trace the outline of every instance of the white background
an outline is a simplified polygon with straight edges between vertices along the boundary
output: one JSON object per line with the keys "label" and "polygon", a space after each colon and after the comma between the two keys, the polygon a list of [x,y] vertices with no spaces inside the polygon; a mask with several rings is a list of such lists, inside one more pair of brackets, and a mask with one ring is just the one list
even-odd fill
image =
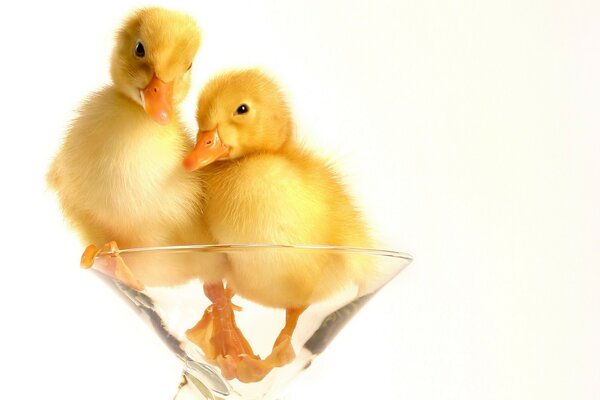
{"label": "white background", "polygon": [[[389,248],[411,252],[417,260],[364,309],[315,364],[292,387],[288,399],[371,398],[404,399],[600,399],[600,160],[600,4],[596,1],[377,1],[303,2],[249,1],[233,3],[212,0],[176,4],[196,16],[206,36],[194,66],[194,89],[186,104],[186,118],[194,130],[193,109],[199,87],[212,73],[229,66],[264,65],[286,85],[295,108],[301,137],[336,158],[366,214]],[[129,1],[70,5],[57,1],[34,4],[21,0],[3,8],[0,18],[0,93],[2,259],[1,398],[171,399],[179,379],[179,364],[152,332],[115,296],[77,265],[82,246],[65,225],[52,195],[45,190],[44,173],[80,100],[108,81],[108,62],[113,33],[124,16],[136,5]]]}

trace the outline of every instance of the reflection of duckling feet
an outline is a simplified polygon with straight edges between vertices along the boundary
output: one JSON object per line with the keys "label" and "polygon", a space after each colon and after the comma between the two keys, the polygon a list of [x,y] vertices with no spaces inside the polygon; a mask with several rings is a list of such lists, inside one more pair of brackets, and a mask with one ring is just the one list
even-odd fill
{"label": "reflection of duckling feet", "polygon": [[[84,268],[90,268],[95,265],[97,269],[135,290],[140,291],[144,290],[144,285],[136,278],[131,270],[118,253],[119,249],[115,241],[112,241],[105,244],[103,247],[99,248],[92,244],[86,247],[81,257],[80,265]],[[101,252],[106,252],[111,253],[110,257],[95,260],[96,255]]]}

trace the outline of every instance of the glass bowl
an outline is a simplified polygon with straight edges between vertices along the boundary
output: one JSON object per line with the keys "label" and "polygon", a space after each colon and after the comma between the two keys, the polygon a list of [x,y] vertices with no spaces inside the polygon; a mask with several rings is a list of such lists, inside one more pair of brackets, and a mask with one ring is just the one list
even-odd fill
{"label": "glass bowl", "polygon": [[273,399],[299,373],[310,365],[313,359],[323,351],[352,316],[382,287],[413,260],[408,254],[386,250],[318,245],[221,244],[123,249],[98,253],[94,259],[93,271],[139,312],[183,364],[183,378],[175,398],[224,399]]}

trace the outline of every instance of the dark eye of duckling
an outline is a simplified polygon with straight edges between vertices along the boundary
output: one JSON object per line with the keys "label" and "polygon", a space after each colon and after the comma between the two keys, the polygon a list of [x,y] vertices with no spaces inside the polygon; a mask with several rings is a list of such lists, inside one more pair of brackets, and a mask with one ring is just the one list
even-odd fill
{"label": "dark eye of duckling", "polygon": [[143,58],[145,55],[145,49],[142,43],[138,41],[135,46],[135,55],[140,58]]}
{"label": "dark eye of duckling", "polygon": [[186,71],[189,71],[192,67],[192,65],[194,64],[190,63]]}
{"label": "dark eye of duckling", "polygon": [[235,114],[238,115],[247,113],[249,111],[249,107],[245,104],[241,104],[236,110]]}

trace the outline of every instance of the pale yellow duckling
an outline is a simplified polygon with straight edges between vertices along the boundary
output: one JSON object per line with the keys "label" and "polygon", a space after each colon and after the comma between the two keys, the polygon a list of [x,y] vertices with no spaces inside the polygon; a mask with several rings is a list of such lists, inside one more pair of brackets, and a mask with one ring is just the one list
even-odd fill
{"label": "pale yellow duckling", "polygon": [[[196,147],[183,163],[190,170],[205,167],[207,174],[205,216],[210,231],[218,243],[246,243],[307,244],[370,247],[372,242],[365,223],[340,179],[330,164],[298,145],[293,134],[293,120],[283,93],[276,83],[260,70],[253,69],[224,73],[207,84],[199,99],[197,117],[199,132]],[[352,284],[361,289],[373,271],[370,265],[350,262],[338,255],[313,253],[258,253],[254,255],[230,253],[231,273],[226,279],[233,291],[250,300],[266,306],[286,309],[286,324],[276,341],[272,355],[262,361],[236,354],[233,346],[221,355],[242,361],[229,367],[238,379],[246,381],[259,380],[274,367],[290,361],[294,356],[290,340],[300,314],[311,304],[324,299]]]}
{"label": "pale yellow duckling", "polygon": [[[82,265],[91,266],[95,254],[105,242],[104,250],[115,249],[114,240],[123,248],[212,242],[199,220],[202,189],[200,176],[181,167],[181,160],[194,146],[185,132],[176,108],[188,93],[190,85],[190,69],[201,40],[199,29],[191,17],[183,13],[157,8],[145,8],[134,12],[118,31],[111,61],[112,84],[93,94],[85,101],[67,133],[62,146],[48,174],[49,185],[56,190],[64,213],[86,243],[92,243],[82,258]],[[139,282],[127,275],[131,271],[117,270],[117,276],[138,289],[141,284],[166,284],[178,282],[181,274],[191,274],[183,264],[178,272],[164,268],[138,268],[129,264]],[[218,279],[205,269],[205,279]]]}

